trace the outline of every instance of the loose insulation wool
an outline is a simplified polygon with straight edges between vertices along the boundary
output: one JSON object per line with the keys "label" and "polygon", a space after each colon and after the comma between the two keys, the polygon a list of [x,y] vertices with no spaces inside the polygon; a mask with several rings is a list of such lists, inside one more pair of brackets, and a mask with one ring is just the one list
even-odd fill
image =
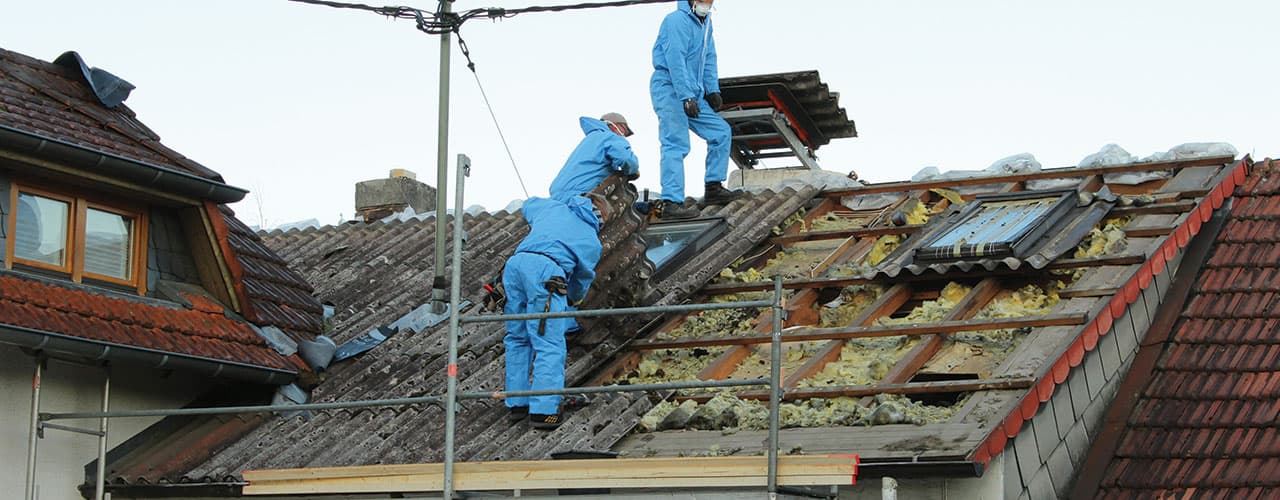
{"label": "loose insulation wool", "polygon": [[1132,217],[1118,217],[1104,220],[1099,226],[1091,230],[1090,234],[1083,239],[1073,255],[1074,258],[1088,258],[1119,254],[1127,248],[1127,238],[1124,232],[1123,228],[1131,222]]}
{"label": "loose insulation wool", "polygon": [[631,385],[670,382],[692,381],[699,380],[697,376],[701,371],[713,362],[728,348],[721,345],[703,348],[677,349],[665,349],[645,352],[637,368],[614,382],[624,382]]}

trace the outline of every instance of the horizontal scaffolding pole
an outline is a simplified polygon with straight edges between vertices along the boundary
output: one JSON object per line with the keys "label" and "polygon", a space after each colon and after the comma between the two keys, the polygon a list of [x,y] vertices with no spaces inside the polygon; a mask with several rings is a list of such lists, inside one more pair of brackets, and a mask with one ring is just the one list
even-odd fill
{"label": "horizontal scaffolding pole", "polygon": [[[177,409],[127,410],[102,412],[54,413],[40,413],[40,421],[100,418],[116,418],[172,416],[215,415],[345,409],[400,406],[419,404],[439,404],[444,402],[444,396],[425,396],[423,397],[320,403]],[[621,393],[728,387],[766,386],[770,383],[768,379],[698,381],[645,384],[578,387],[551,390],[470,392],[457,394],[459,400],[504,399],[510,397],[526,397],[552,395],[568,395],[598,393]],[[46,427],[51,427],[55,424],[42,423]]]}
{"label": "horizontal scaffolding pole", "polygon": [[50,429],[82,434],[101,437],[106,435],[102,431],[86,429],[49,423],[41,423],[39,427],[42,432],[45,429]]}
{"label": "horizontal scaffolding pole", "polygon": [[460,318],[460,323],[474,323],[497,322],[542,319],[612,316],[658,314],[672,312],[691,312],[709,310],[736,309],[770,307],[774,305],[772,300],[689,304],[630,308],[585,310],[558,312],[484,316],[472,315]]}
{"label": "horizontal scaffolding pole", "polygon": [[[933,323],[914,323],[899,325],[841,328],[817,328],[782,334],[782,342],[888,337],[905,335],[912,336],[973,331],[997,330],[1026,327],[1065,326],[1084,324],[1087,318],[1083,313],[1073,313],[1013,318],[945,321]],[[751,336],[707,337],[645,341],[633,343],[630,348],[634,350],[650,350],[735,345],[767,344],[772,340],[770,335],[755,335]]]}

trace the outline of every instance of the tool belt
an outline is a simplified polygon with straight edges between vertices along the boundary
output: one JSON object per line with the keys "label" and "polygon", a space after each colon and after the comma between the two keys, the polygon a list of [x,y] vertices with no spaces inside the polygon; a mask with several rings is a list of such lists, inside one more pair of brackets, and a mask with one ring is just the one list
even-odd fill
{"label": "tool belt", "polygon": [[[556,276],[551,278],[543,283],[546,288],[549,292],[547,301],[543,313],[549,313],[551,305],[555,295],[566,296],[568,292],[567,284],[564,277]],[[547,318],[539,319],[538,336],[544,335]]]}

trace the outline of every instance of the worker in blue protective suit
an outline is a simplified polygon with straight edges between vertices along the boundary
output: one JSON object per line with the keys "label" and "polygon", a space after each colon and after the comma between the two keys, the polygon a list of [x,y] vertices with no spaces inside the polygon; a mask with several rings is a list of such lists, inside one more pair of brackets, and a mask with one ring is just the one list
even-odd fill
{"label": "worker in blue protective suit", "polygon": [[726,178],[730,153],[732,133],[730,126],[716,112],[723,104],[720,93],[716,51],[710,14],[713,0],[677,0],[678,8],[664,19],[653,49],[654,72],[651,79],[651,100],[659,120],[661,151],[660,171],[661,175],[662,199],[659,205],[659,216],[668,219],[692,218],[698,215],[697,208],[684,205],[684,161],[690,150],[689,130],[707,141],[704,200],[705,205],[723,205],[741,196],[741,192],[725,189],[722,183]]}
{"label": "worker in blue protective suit", "polygon": [[572,153],[550,186],[551,198],[563,201],[568,197],[576,196],[591,192],[608,176],[615,173],[633,180],[639,177],[639,162],[626,138],[633,134],[623,115],[616,113],[607,113],[599,119],[580,117],[580,124],[585,136]]}
{"label": "worker in blue protective suit", "polygon": [[[523,205],[524,216],[530,227],[530,232],[518,246],[514,255],[507,260],[503,274],[503,283],[507,296],[504,312],[508,314],[562,312],[572,303],[582,301],[593,280],[602,249],[598,238],[599,222],[591,200],[582,196],[569,196],[565,201],[533,197]],[[562,319],[506,321],[506,391],[563,389],[566,357],[565,330],[571,323]],[[527,417],[536,429],[553,429],[561,423],[560,396],[508,397],[506,403],[513,421]]]}

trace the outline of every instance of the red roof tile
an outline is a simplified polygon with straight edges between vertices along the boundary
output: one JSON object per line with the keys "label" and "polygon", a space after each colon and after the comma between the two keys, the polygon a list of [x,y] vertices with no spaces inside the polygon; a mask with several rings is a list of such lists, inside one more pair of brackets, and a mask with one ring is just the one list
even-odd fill
{"label": "red roof tile", "polygon": [[1280,164],[1271,160],[1257,163],[1248,178],[1238,186],[1229,219],[1219,235],[1202,272],[1146,388],[1141,393],[1099,489],[1099,498],[1166,497],[1227,498],[1267,498],[1280,486]]}
{"label": "red roof tile", "polygon": [[305,369],[305,364],[297,356],[285,357],[276,352],[245,322],[227,317],[222,307],[207,299],[189,296],[196,308],[171,307],[150,301],[111,297],[94,293],[79,287],[66,287],[10,275],[0,275],[0,323],[92,340],[173,353],[293,371]]}

